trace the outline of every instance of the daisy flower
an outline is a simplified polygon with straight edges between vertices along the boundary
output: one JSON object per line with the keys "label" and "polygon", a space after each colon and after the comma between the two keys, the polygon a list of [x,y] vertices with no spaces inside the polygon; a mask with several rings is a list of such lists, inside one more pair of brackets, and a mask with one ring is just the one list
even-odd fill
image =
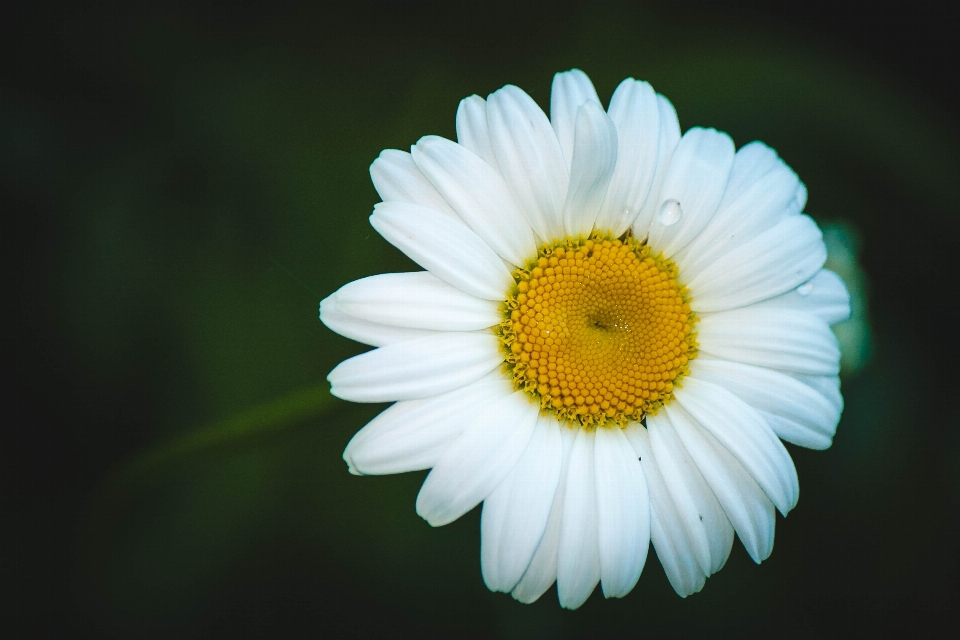
{"label": "daisy flower", "polygon": [[320,303],[320,318],[332,331],[376,348],[340,363],[328,376],[334,396],[354,402],[395,402],[354,436],[343,454],[352,474],[385,474],[430,469],[416,500],[416,511],[434,527],[450,523],[482,503],[480,564],[486,586],[532,603],[556,583],[561,606],[577,609],[600,583],[605,597],[623,597],[633,589],[645,564],[651,540],[671,584],[682,597],[696,592],[725,564],[736,532],[754,562],[772,553],[776,510],[785,515],[798,503],[797,471],[781,440],[813,449],[829,448],[842,407],[838,375],[840,353],[830,325],[849,316],[849,296],[840,278],[822,268],[826,257],[821,231],[804,210],[806,187],[772,149],[756,141],[736,150],[728,134],[696,127],[681,135],[675,109],[647,83],[628,78],[618,86],[605,112],[587,75],[576,69],[554,76],[549,118],[525,92],[510,84],[486,97],[471,96],[461,101],[456,117],[457,143],[435,136],[422,137],[408,152],[385,150],[370,167],[373,182],[382,199],[369,219],[374,229],[426,271],[376,275],[347,284]]}

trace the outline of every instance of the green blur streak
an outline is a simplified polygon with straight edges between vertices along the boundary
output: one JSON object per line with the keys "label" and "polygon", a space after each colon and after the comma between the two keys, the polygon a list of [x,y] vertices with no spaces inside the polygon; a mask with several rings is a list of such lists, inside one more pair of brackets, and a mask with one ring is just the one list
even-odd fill
{"label": "green blur streak", "polygon": [[231,417],[200,428],[170,440],[161,442],[137,455],[122,468],[121,475],[140,474],[160,468],[194,455],[256,437],[272,434],[308,418],[319,415],[333,404],[333,397],[329,392],[327,383],[303,388],[244,411]]}

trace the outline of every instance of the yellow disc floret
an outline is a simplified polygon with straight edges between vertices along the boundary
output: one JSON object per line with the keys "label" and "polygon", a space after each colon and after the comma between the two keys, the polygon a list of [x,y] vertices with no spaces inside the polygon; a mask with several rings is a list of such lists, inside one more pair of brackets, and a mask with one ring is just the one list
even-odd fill
{"label": "yellow disc floret", "polygon": [[693,329],[697,319],[691,311],[687,289],[678,283],[676,266],[630,236],[613,240],[597,234],[586,240],[569,240],[542,249],[536,260],[515,274],[515,286],[504,303],[504,321],[496,328],[506,354],[506,367],[516,386],[537,398],[542,410],[555,413],[560,419],[584,426],[623,425],[653,413],[672,398],[673,389],[688,370],[688,364],[698,351]]}

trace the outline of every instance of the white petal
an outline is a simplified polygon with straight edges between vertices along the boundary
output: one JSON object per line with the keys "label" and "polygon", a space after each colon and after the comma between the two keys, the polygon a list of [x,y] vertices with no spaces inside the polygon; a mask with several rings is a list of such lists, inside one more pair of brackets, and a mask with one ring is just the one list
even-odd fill
{"label": "white petal", "polygon": [[438,277],[468,294],[491,300],[502,301],[514,283],[512,276],[504,263],[484,241],[465,225],[435,211],[414,205],[395,203],[383,203],[376,206],[370,221],[372,226],[386,239],[414,261]]}
{"label": "white petal", "polygon": [[683,380],[682,388],[675,389],[675,399],[684,409],[717,439],[719,443],[735,456],[763,489],[780,512],[785,515],[796,506],[799,495],[799,484],[795,467],[789,453],[761,416],[749,405],[737,396],[721,386],[691,376]]}
{"label": "white petal", "polygon": [[654,177],[648,194],[642,205],[640,212],[632,224],[633,234],[639,238],[646,238],[649,234],[651,225],[661,206],[662,201],[659,196],[672,158],[677,148],[681,138],[679,124],[675,109],[668,99],[658,93],[657,102],[660,119],[659,128],[659,139]]}
{"label": "white petal", "polygon": [[458,143],[481,158],[492,167],[497,167],[497,161],[492,148],[487,125],[486,102],[480,96],[474,95],[461,100],[456,117],[456,127]]}
{"label": "white petal", "polygon": [[486,586],[493,591],[510,592],[516,587],[526,571],[543,537],[559,482],[563,457],[562,427],[555,418],[541,416],[523,455],[514,468],[484,502],[481,519],[481,565]]}
{"label": "white petal", "polygon": [[815,222],[805,215],[796,215],[783,218],[780,223],[718,259],[687,284],[694,297],[690,307],[701,313],[721,311],[743,307],[785,293],[809,280],[822,266],[827,256],[821,233]]}
{"label": "white petal", "polygon": [[700,351],[718,358],[791,372],[817,376],[834,376],[839,372],[839,347],[836,339],[824,321],[810,314],[776,309],[767,309],[755,305],[750,307],[710,315],[701,319],[697,327]]}
{"label": "white petal", "polygon": [[774,370],[738,363],[701,357],[691,363],[691,377],[711,382],[727,389],[758,411],[778,437],[794,444],[815,449],[825,449],[831,445],[842,407],[837,406],[823,395],[800,381]]}
{"label": "white petal", "polygon": [[596,500],[594,458],[595,431],[582,429],[577,434],[571,453],[566,483],[558,553],[557,582],[559,600],[562,608],[575,609],[582,605],[591,594],[599,581],[600,575],[598,516]]}
{"label": "white petal", "polygon": [[579,69],[572,69],[568,71],[555,74],[551,90],[550,120],[568,167],[573,165],[575,129],[578,110],[585,102],[590,101],[601,107],[601,104],[594,87],[586,74]]}
{"label": "white petal", "polygon": [[651,446],[659,468],[700,567],[707,577],[720,570],[726,562],[732,547],[734,530],[717,498],[678,436],[668,415],[662,410],[656,414],[646,417]]}
{"label": "white petal", "polygon": [[542,241],[560,240],[564,235],[562,208],[568,184],[568,170],[555,134],[545,114],[527,94],[515,86],[508,85],[487,97],[487,120],[491,140],[501,173],[528,221]]}
{"label": "white petal", "polygon": [[700,591],[705,583],[706,576],[698,561],[693,547],[681,517],[667,488],[666,482],[661,474],[650,444],[648,431],[639,423],[631,423],[624,432],[641,461],[649,492],[651,519],[650,528],[651,540],[670,583],[681,598]]}
{"label": "white petal", "polygon": [[649,194],[657,168],[661,133],[660,110],[656,94],[648,83],[628,78],[619,85],[612,96],[608,113],[616,128],[618,139],[616,165],[599,214],[594,224],[597,229],[609,231],[614,237],[620,237],[637,218]]}
{"label": "white petal", "polygon": [[568,191],[564,207],[564,222],[567,234],[572,237],[589,235],[604,198],[617,159],[617,134],[615,126],[599,104],[589,101],[581,106],[577,112],[571,169]]}
{"label": "white petal", "polygon": [[774,505],[738,460],[676,402],[664,407],[674,429],[712,489],[752,559],[758,563],[769,557],[773,547],[775,522]]}
{"label": "white petal", "polygon": [[381,346],[431,335],[435,332],[430,331],[383,325],[356,318],[346,314],[341,310],[337,298],[337,292],[329,296],[320,303],[320,320],[331,330],[343,336],[355,341],[374,346]]}
{"label": "white petal", "polygon": [[553,585],[557,577],[557,561],[567,473],[569,465],[570,454],[575,437],[575,430],[563,427],[560,431],[563,445],[562,464],[557,490],[554,496],[547,524],[541,541],[524,575],[512,592],[512,596],[519,601],[528,604],[534,602]]}
{"label": "white petal", "polygon": [[804,311],[817,316],[829,324],[834,324],[850,318],[850,295],[842,279],[832,271],[820,269],[815,276],[800,286],[781,295],[761,302],[758,306],[769,308],[790,309]]}
{"label": "white petal", "polygon": [[721,257],[734,251],[739,247],[787,217],[799,183],[797,176],[770,148],[755,141],[740,149],[736,154],[729,182],[717,211],[697,237],[675,255],[674,259],[688,283]]}
{"label": "white petal", "polygon": [[342,455],[351,473],[356,475],[400,473],[431,468],[437,463],[443,453],[461,433],[476,414],[498,398],[513,392],[512,383],[496,369],[480,380],[461,388],[430,398],[397,402],[373,419],[351,439]]}
{"label": "white petal", "polygon": [[424,136],[412,149],[412,156],[418,167],[456,211],[460,218],[500,256],[515,265],[525,264],[536,253],[537,245],[532,230],[525,220],[502,178],[496,170],[471,151],[453,142],[437,136]]}
{"label": "white petal", "polygon": [[500,398],[478,413],[462,435],[451,445],[428,475],[418,495],[416,505],[417,513],[433,526],[441,526],[456,520],[490,495],[515,466],[529,443],[537,421],[538,407],[524,391],[517,391]]}
{"label": "white petal", "polygon": [[632,590],[639,578],[646,560],[650,541],[650,508],[647,483],[638,457],[621,428],[596,428],[594,459],[598,524],[598,541],[601,585],[605,597],[623,597]]}
{"label": "white petal", "polygon": [[360,279],[342,287],[337,293],[337,302],[340,310],[352,316],[368,321],[392,326],[441,331],[470,331],[488,328],[502,321],[503,317],[496,302],[479,298],[463,292],[428,272],[382,274]]}
{"label": "white petal", "polygon": [[[778,156],[776,151],[759,141],[753,141],[741,147],[736,153],[734,162],[721,204],[721,209],[739,200],[750,190],[759,184],[765,184],[769,180],[771,172],[779,171],[784,169],[792,173],[786,165]],[[795,178],[793,186],[790,192],[792,197],[795,192],[798,182]]]}
{"label": "white petal", "polygon": [[374,186],[383,201],[396,201],[419,205],[442,212],[459,221],[457,214],[431,183],[416,166],[410,154],[399,150],[388,149],[383,151],[370,167],[370,173]]}
{"label": "white petal", "polygon": [[[650,245],[669,258],[699,234],[714,214],[721,200],[732,166],[735,152],[733,143],[729,136],[712,129],[692,128],[682,137],[670,161],[658,198],[657,213],[653,218],[650,229]],[[682,214],[677,221],[665,225],[659,214],[662,204],[671,200],[679,202]]]}
{"label": "white petal", "polygon": [[800,182],[795,194],[794,199],[789,208],[791,213],[800,213],[804,210],[807,200],[808,193],[804,184]]}
{"label": "white petal", "polygon": [[785,373],[791,377],[812,388],[825,397],[835,408],[838,413],[842,412],[844,404],[842,396],[840,392],[840,381],[839,376],[835,374],[831,376],[812,376],[786,371]]}
{"label": "white petal", "polygon": [[429,397],[467,385],[483,377],[503,362],[504,357],[500,350],[499,339],[491,332],[464,332],[460,333],[438,333],[425,337],[387,345],[343,361],[326,376],[331,385],[331,393],[337,397],[354,402],[387,402]]}

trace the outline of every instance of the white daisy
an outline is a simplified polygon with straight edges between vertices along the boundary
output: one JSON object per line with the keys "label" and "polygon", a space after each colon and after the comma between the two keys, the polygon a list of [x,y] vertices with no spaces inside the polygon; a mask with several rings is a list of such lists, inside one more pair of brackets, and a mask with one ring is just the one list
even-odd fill
{"label": "white daisy", "polygon": [[370,219],[374,229],[427,271],[371,276],[346,285],[321,303],[321,321],[344,336],[378,348],[340,363],[329,375],[333,395],[355,402],[396,402],[354,436],[343,455],[354,474],[382,474],[431,469],[416,501],[417,512],[433,526],[449,524],[482,502],[481,566],[486,586],[532,603],[556,582],[561,606],[579,608],[599,582],[606,597],[623,597],[635,586],[652,543],[673,587],[682,597],[698,591],[729,556],[735,531],[756,563],[772,552],[776,507],[784,516],[798,502],[798,474],[781,440],[816,449],[829,448],[842,407],[838,376],[839,350],[829,326],[849,315],[848,294],[838,276],[822,269],[826,254],[820,230],[803,211],[807,190],[770,147],[754,142],[738,150],[725,133],[695,127],[682,136],[673,106],[644,82],[628,79],[618,86],[605,113],[587,75],[576,69],[554,77],[549,117],[515,85],[461,101],[456,120],[458,143],[426,135],[408,153],[386,149],[370,168],[381,199]]}

